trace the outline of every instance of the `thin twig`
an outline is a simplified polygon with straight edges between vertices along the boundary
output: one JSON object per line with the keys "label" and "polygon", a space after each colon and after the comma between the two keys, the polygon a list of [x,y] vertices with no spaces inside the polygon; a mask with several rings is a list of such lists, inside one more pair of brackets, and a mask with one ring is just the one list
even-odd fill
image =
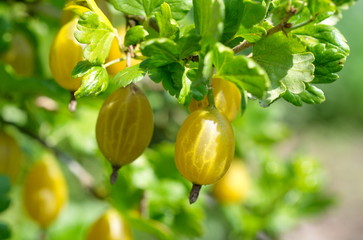
{"label": "thin twig", "polygon": [[70,91],[70,100],[68,106],[69,111],[71,112],[75,112],[75,111],[77,107],[77,100],[75,96],[75,91]]}
{"label": "thin twig", "polygon": [[139,206],[139,210],[140,214],[143,218],[147,218],[148,216],[148,200],[147,193],[148,192],[144,191],[143,190],[142,195]]}
{"label": "thin twig", "polygon": [[262,232],[258,232],[256,236],[256,239],[259,240],[271,240],[271,239],[266,233]]}
{"label": "thin twig", "polygon": [[39,234],[39,240],[46,240],[47,238],[47,229],[45,228],[41,228]]}
{"label": "thin twig", "polygon": [[[291,17],[295,14],[296,14],[296,10],[295,9],[291,9],[281,23],[268,30],[264,38],[266,38],[280,31],[283,31],[292,27],[293,26],[289,23],[288,22]],[[237,53],[252,46],[255,43],[251,43],[245,40],[241,42],[241,43],[234,47],[233,48],[234,53]]]}

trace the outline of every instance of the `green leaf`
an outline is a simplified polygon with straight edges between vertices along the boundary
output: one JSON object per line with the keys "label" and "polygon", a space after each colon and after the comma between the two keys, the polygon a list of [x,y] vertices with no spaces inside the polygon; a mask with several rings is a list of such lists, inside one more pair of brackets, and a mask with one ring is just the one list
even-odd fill
{"label": "green leaf", "polygon": [[199,71],[199,69],[189,69],[189,71],[187,72],[189,80],[190,78],[192,82],[191,93],[192,91],[192,96],[195,100],[199,101],[202,100],[207,93],[208,91],[207,86],[205,82],[202,81],[204,80],[200,78],[198,73]]}
{"label": "green leaf", "polygon": [[255,25],[254,26],[250,28],[246,28],[242,25],[240,25],[240,28],[239,28],[237,33],[236,33],[235,37],[241,37],[248,41],[248,42],[253,43],[259,41],[262,37],[266,35],[267,32],[265,28],[261,26]]}
{"label": "green leaf", "polygon": [[81,43],[88,45],[83,49],[83,54],[86,60],[90,61],[91,63],[100,64],[104,63],[109,53],[111,46],[111,44],[115,36],[114,29],[110,25],[106,23],[101,21],[97,14],[91,11],[87,11],[81,15],[77,25],[77,29],[74,34],[76,39]]}
{"label": "green leaf", "polygon": [[176,213],[174,217],[173,229],[177,234],[177,236],[180,235],[186,236],[190,238],[194,238],[200,236],[202,236],[203,232],[203,225],[202,227],[203,219],[203,213],[197,209],[190,208],[189,206],[185,206]]}
{"label": "green leaf", "polygon": [[165,240],[169,240],[173,239],[171,230],[165,225],[158,221],[152,220],[153,219],[140,218],[140,217],[133,214],[127,214],[129,215],[124,215],[126,218],[128,223],[134,228],[139,230],[143,232],[146,232],[157,238],[155,239]]}
{"label": "green leaf", "polygon": [[85,60],[77,63],[77,64],[72,71],[72,77],[75,78],[81,77],[85,75],[92,67],[97,66],[86,60]]}
{"label": "green leaf", "polygon": [[142,42],[140,48],[143,55],[149,57],[149,61],[147,62],[148,66],[152,66],[157,67],[163,66],[179,60],[179,55],[177,45],[175,42],[167,38],[158,38],[156,39],[152,39]]}
{"label": "green leaf", "polygon": [[4,240],[12,238],[11,237],[11,232],[10,228],[6,225],[0,222],[0,240]]}
{"label": "green leaf", "polygon": [[11,41],[11,39],[9,38],[4,37],[8,34],[10,34],[11,26],[11,22],[9,18],[9,13],[7,8],[0,8],[0,50],[0,54],[4,53],[5,52],[9,49]]}
{"label": "green leaf", "polygon": [[315,57],[315,61],[313,63],[315,66],[315,71],[314,73],[315,77],[313,81],[315,83],[329,83],[334,81],[339,77],[336,73],[340,71],[343,67],[350,50],[345,38],[335,27],[321,24],[316,25],[312,25],[293,31],[293,34],[299,38],[303,44],[307,46],[307,49],[313,53]]}
{"label": "green leaf", "polygon": [[356,2],[356,0],[333,0],[333,2],[334,2],[336,6],[341,7],[345,7],[350,6]]}
{"label": "green leaf", "polygon": [[299,94],[305,90],[305,82],[311,82],[313,79],[314,66],[312,63],[314,60],[314,55],[308,52],[304,52],[305,48],[299,41],[291,36],[287,37],[282,33],[277,33],[256,43],[253,49],[253,59],[257,62],[265,69],[269,76],[271,81],[271,87],[263,104],[268,105],[280,97],[286,90],[294,94]]}
{"label": "green leaf", "polygon": [[228,48],[221,44],[217,44],[213,52],[213,64],[215,65],[216,71],[215,77],[224,79],[233,82],[241,89],[245,90],[258,98],[262,98],[264,95],[270,84],[268,76],[264,70],[252,59],[244,56],[235,56],[232,50]]}
{"label": "green leaf", "polygon": [[92,95],[97,95],[106,90],[106,89],[108,85],[108,74],[105,68],[101,66],[93,66],[81,74],[77,75],[81,77],[82,77],[82,83],[80,87],[75,93],[75,98],[79,98]]}
{"label": "green leaf", "polygon": [[160,9],[161,13],[158,12],[155,14],[159,29],[159,33],[160,37],[164,37],[173,39],[175,34],[178,29],[178,25],[177,23],[172,17],[170,6],[166,3],[164,1],[163,5],[162,3]]}
{"label": "green leaf", "polygon": [[199,54],[199,58],[198,69],[190,69],[187,74],[188,74],[188,78],[192,80],[192,84],[191,89],[192,95],[195,100],[202,100],[205,95],[207,94],[208,90],[207,86],[209,82],[212,77],[214,68],[213,67],[213,53],[214,52],[210,51],[204,56]]}
{"label": "green leaf", "polygon": [[126,86],[132,82],[134,83],[139,81],[143,79],[146,74],[146,70],[140,67],[140,64],[136,64],[136,65],[123,69],[123,70],[116,74],[112,81],[116,83],[117,86],[125,87]]}
{"label": "green leaf", "polygon": [[319,104],[325,101],[325,96],[322,90],[308,83],[305,83],[305,88],[306,88],[302,93],[296,94],[286,91],[282,96],[285,100],[297,106],[302,106],[303,101],[304,102],[310,104]]}
{"label": "green leaf", "polygon": [[189,69],[185,69],[185,70],[182,76],[182,87],[179,94],[178,98],[178,102],[181,104],[183,104],[188,105],[191,99],[190,89],[191,87],[191,80],[189,79],[187,74],[188,70]]}
{"label": "green leaf", "polygon": [[224,27],[222,41],[223,42],[230,40],[235,34],[238,30],[244,15],[243,14],[244,6],[245,6],[243,2],[239,0],[224,0],[225,8],[225,14]]}
{"label": "green leaf", "polygon": [[0,174],[0,212],[1,212],[8,208],[10,204],[9,192],[11,187],[9,178],[5,175]]}
{"label": "green leaf", "polygon": [[306,88],[303,92],[299,94],[302,100],[303,101],[310,104],[317,104],[321,103],[325,101],[325,96],[323,91],[315,86],[307,83],[305,83],[306,87]]}
{"label": "green leaf", "polygon": [[220,38],[223,31],[224,9],[224,4],[222,0],[193,0],[195,26],[197,31],[202,38],[202,49],[212,45],[217,42]]}
{"label": "green leaf", "polygon": [[152,80],[157,83],[161,82],[165,90],[166,90],[173,96],[179,97],[180,92],[183,87],[183,77],[185,70],[183,66],[180,64],[175,62],[161,67],[149,69],[149,75]]}
{"label": "green leaf", "polygon": [[264,19],[266,11],[266,8],[263,1],[253,0],[244,0],[243,3],[244,3],[243,16],[241,22],[246,28],[250,28]]}
{"label": "green leaf", "polygon": [[201,46],[200,46],[199,42],[201,38],[199,35],[193,34],[191,33],[184,36],[177,41],[177,45],[179,53],[179,58],[182,59],[189,57],[192,54],[200,50]]}
{"label": "green leaf", "polygon": [[318,193],[311,196],[306,196],[305,199],[304,203],[299,207],[300,214],[304,216],[313,215],[315,215],[324,212],[335,204],[336,204],[336,199],[332,198],[334,197],[325,193]]}
{"label": "green leaf", "polygon": [[126,32],[125,39],[125,46],[127,47],[133,45],[135,45],[144,40],[144,39],[148,34],[148,33],[141,24],[136,26],[132,27]]}
{"label": "green leaf", "polygon": [[144,16],[149,18],[153,16],[159,9],[161,4],[165,2],[171,6],[172,15],[174,19],[178,20],[182,19],[185,15],[192,7],[192,0],[110,0],[110,1],[116,9],[124,13],[131,15]]}
{"label": "green leaf", "polygon": [[307,2],[307,6],[312,16],[317,18],[317,21],[320,22],[325,19],[332,15],[336,12],[336,7],[334,3],[330,0],[308,0]]}

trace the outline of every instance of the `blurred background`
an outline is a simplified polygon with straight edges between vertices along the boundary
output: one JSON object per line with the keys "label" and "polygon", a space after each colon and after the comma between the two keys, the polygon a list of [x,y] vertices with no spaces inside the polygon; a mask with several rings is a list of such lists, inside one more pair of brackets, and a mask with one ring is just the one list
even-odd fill
{"label": "blurred background", "polygon": [[[0,130],[13,138],[20,148],[23,160],[16,176],[8,188],[7,180],[0,179],[0,238],[9,229],[12,237],[3,239],[21,240],[48,239],[54,240],[85,239],[92,225],[106,209],[113,208],[117,209],[129,225],[135,239],[196,239],[221,240],[230,239],[337,240],[354,240],[363,239],[363,223],[360,212],[363,201],[363,164],[361,160],[363,155],[363,80],[363,47],[363,34],[360,30],[363,25],[363,2],[359,1],[349,9],[342,12],[343,18],[336,26],[347,39],[351,52],[338,80],[334,83],[321,87],[325,93],[326,101],[319,105],[307,105],[297,108],[281,99],[267,108],[261,108],[255,101],[249,101],[247,111],[233,122],[236,138],[236,161],[242,164],[243,181],[249,184],[241,186],[242,195],[237,201],[228,203],[218,192],[214,186],[204,186],[198,202],[190,206],[187,199],[191,184],[181,177],[174,166],[173,155],[175,137],[180,125],[188,114],[188,109],[177,104],[176,100],[163,91],[161,86],[146,79],[139,84],[147,96],[153,108],[155,117],[155,132],[149,149],[133,165],[123,167],[118,180],[112,188],[107,179],[112,170],[98,149],[94,131],[98,111],[103,101],[115,88],[111,85],[108,91],[96,98],[79,99],[76,113],[68,112],[69,92],[56,85],[50,73],[48,59],[50,46],[56,33],[61,26],[61,10],[64,5],[64,0],[23,1],[0,1],[0,32],[2,36],[0,44],[1,61],[0,66]],[[67,203],[57,217],[44,232],[30,216],[24,206],[24,181],[32,166],[43,156],[44,152],[52,153],[58,160],[58,164],[66,180],[69,194]],[[99,0],[115,26],[123,26],[124,18],[109,4]],[[16,50],[20,50],[23,60],[15,62]],[[10,142],[0,135],[0,143]]]}
{"label": "blurred background", "polygon": [[327,171],[329,181],[328,188],[336,197],[337,201],[335,206],[322,216],[303,222],[293,231],[285,235],[283,239],[307,239],[311,240],[326,239],[342,239],[346,240],[363,239],[363,222],[360,216],[363,200],[363,177],[361,173],[363,166],[362,158],[363,154],[363,101],[362,97],[363,89],[363,74],[362,70],[363,56],[363,49],[361,45],[363,38],[363,33],[354,29],[363,26],[363,17],[361,13],[363,9],[363,1],[358,1],[351,8],[342,12],[344,18],[336,25],[346,38],[351,50],[350,54],[343,70],[339,73],[340,79],[333,84],[322,87],[326,95],[326,102],[320,105],[306,105],[301,108],[289,107],[284,104],[287,122],[293,129],[293,140],[280,148],[281,152],[289,151],[299,145],[302,151],[307,152],[320,159]]}

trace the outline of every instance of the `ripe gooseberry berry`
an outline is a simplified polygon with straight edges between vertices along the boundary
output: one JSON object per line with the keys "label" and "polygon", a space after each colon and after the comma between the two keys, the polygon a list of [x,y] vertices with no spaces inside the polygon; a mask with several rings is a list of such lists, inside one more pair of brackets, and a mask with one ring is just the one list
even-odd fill
{"label": "ripe gooseberry berry", "polygon": [[[212,82],[214,101],[216,107],[222,114],[226,116],[229,121],[233,121],[235,119],[241,108],[241,104],[242,96],[240,91],[235,84],[229,81],[223,79],[213,78]],[[209,105],[208,101],[207,96],[202,100],[198,102],[193,98],[189,106],[189,110],[192,112],[196,110],[204,108]]]}
{"label": "ripe gooseberry berry", "polygon": [[204,109],[194,111],[188,116],[181,126],[177,136],[175,147],[175,163],[178,170],[185,178],[193,183],[193,187],[189,199],[190,203],[196,202],[201,185],[212,184],[219,180],[227,171],[234,156],[234,134],[230,123],[215,107],[209,107]]}
{"label": "ripe gooseberry berry", "polygon": [[245,200],[250,188],[250,177],[247,169],[245,165],[242,161],[238,160],[233,160],[231,166],[227,172],[218,182],[213,185],[212,190],[212,194],[219,203],[226,204],[234,204],[243,202]]}
{"label": "ripe gooseberry berry", "polygon": [[19,174],[23,160],[23,155],[20,146],[19,146],[14,138],[6,133],[2,131],[0,131],[0,174],[4,174],[10,178],[11,182],[15,182]]}
{"label": "ripe gooseberry berry", "polygon": [[122,166],[130,163],[138,158],[144,151],[149,144],[152,136],[154,127],[153,112],[149,102],[145,95],[136,85],[132,83],[125,87],[120,88],[111,94],[105,101],[100,109],[96,125],[96,136],[99,147],[102,153],[111,164],[113,168],[113,172],[110,178],[112,184],[116,181],[118,171]]}
{"label": "ripe gooseberry berry", "polygon": [[128,225],[118,211],[114,209],[109,209],[103,213],[99,218],[91,227],[89,231],[87,236],[87,240],[131,240],[132,236],[131,231]]}
{"label": "ripe gooseberry berry", "polygon": [[48,227],[57,217],[67,201],[68,192],[66,182],[60,169],[53,155],[47,153],[43,155],[42,159],[36,162],[30,169],[24,180],[23,199],[24,204],[29,216],[43,228]]}

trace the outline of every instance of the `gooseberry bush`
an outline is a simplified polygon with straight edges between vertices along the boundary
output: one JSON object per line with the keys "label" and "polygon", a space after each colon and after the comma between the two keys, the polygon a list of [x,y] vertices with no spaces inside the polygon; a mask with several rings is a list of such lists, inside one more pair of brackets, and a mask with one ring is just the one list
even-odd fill
{"label": "gooseberry bush", "polygon": [[289,129],[270,106],[279,100],[298,106],[323,103],[326,97],[318,86],[335,82],[350,52],[344,37],[334,25],[341,17],[342,9],[353,4],[353,0],[164,0],[128,0],[12,1],[0,2],[0,52],[1,56],[0,107],[0,239],[277,239],[305,216],[320,213],[333,204],[334,198],[326,192],[324,170],[314,157],[296,153],[284,159],[274,152],[274,146],[289,137]]}

